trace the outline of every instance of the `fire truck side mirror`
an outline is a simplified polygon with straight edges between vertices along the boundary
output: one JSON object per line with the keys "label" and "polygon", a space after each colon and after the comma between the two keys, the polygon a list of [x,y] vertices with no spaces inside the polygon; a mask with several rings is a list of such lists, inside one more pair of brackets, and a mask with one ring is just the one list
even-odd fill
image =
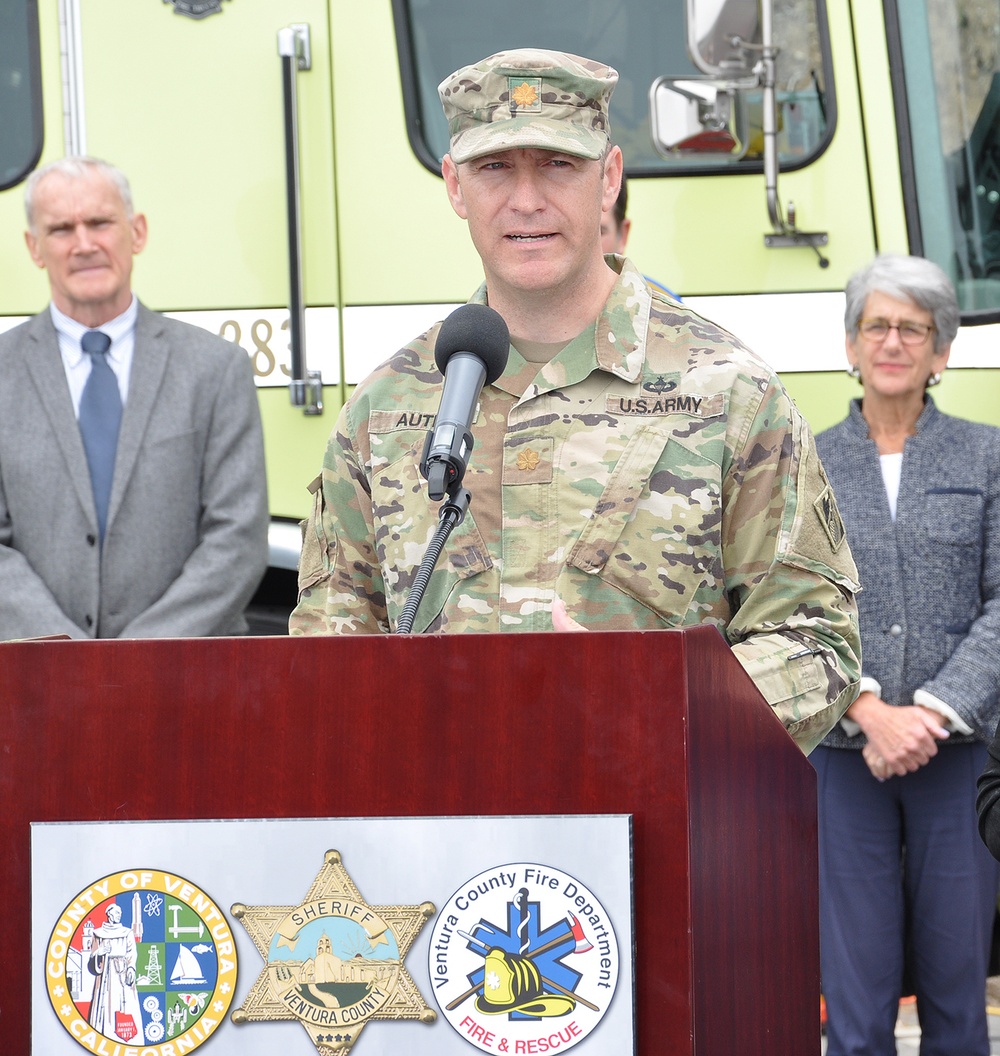
{"label": "fire truck side mirror", "polygon": [[[711,77],[741,80],[751,77],[760,54],[762,36],[761,13],[761,0],[696,0],[686,0],[687,46],[691,58],[696,67]],[[771,0],[763,0],[766,5]]]}
{"label": "fire truck side mirror", "polygon": [[699,163],[714,164],[737,161],[747,153],[748,125],[745,92],[738,86],[710,78],[680,78],[660,77],[650,86],[649,101],[652,140],[658,152],[665,158],[689,165]]}

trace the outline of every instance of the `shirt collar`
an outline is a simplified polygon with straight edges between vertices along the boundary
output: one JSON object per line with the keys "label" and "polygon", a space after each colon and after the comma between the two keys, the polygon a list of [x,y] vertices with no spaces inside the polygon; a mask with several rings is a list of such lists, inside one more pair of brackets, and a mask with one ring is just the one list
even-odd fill
{"label": "shirt collar", "polygon": [[71,366],[77,365],[85,355],[80,344],[83,334],[92,329],[98,329],[111,337],[111,345],[107,357],[113,362],[118,362],[121,339],[134,332],[138,310],[138,301],[133,294],[128,308],[118,316],[96,328],[86,326],[62,312],[50,301],[50,313],[53,324],[58,334],[65,339],[64,346],[73,351],[69,356]]}

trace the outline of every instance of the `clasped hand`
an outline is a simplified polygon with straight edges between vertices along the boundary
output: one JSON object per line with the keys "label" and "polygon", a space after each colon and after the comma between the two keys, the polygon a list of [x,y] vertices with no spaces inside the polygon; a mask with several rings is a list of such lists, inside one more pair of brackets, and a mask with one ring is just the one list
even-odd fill
{"label": "clasped hand", "polygon": [[927,763],[938,751],[937,742],[949,738],[949,733],[942,724],[942,716],[933,710],[919,705],[891,706],[871,692],[861,693],[853,706],[849,717],[860,725],[868,740],[863,750],[863,757],[873,775],[880,781],[914,772]]}

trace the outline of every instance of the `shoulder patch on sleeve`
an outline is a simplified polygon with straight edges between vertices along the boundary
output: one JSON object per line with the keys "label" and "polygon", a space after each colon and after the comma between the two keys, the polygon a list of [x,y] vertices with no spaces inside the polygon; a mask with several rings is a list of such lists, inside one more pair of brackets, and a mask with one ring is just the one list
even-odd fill
{"label": "shoulder patch on sleeve", "polygon": [[820,494],[814,502],[813,506],[821,525],[829,540],[834,553],[838,552],[846,537],[845,529],[832,487],[827,483]]}

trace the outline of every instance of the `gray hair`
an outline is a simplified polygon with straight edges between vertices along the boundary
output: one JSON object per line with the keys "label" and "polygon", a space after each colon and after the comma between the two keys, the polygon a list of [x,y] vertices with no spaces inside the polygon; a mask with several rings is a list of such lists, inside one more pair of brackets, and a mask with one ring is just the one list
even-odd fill
{"label": "gray hair", "polygon": [[934,327],[934,348],[937,353],[953,342],[960,324],[960,312],[954,287],[947,275],[939,266],[923,257],[885,254],[878,256],[869,264],[852,275],[847,284],[846,291],[845,330],[852,341],[857,338],[861,319],[868,296],[876,291],[898,299],[910,301],[932,314]]}
{"label": "gray hair", "polygon": [[31,173],[25,184],[24,203],[28,227],[31,232],[35,234],[34,201],[38,186],[48,175],[58,174],[71,179],[83,178],[91,172],[95,171],[106,177],[115,187],[124,206],[127,218],[131,220],[134,215],[134,209],[131,191],[127,178],[118,168],[107,162],[97,158],[84,156],[68,156],[49,163]]}

